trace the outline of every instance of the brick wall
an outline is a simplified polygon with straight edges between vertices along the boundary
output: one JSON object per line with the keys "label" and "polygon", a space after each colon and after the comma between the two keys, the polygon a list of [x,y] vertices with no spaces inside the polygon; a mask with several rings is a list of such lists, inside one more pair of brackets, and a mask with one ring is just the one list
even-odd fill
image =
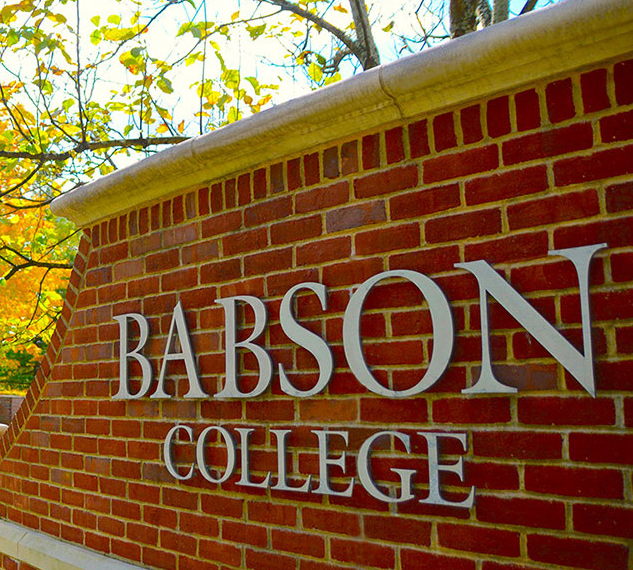
{"label": "brick wall", "polygon": [[[631,568],[633,528],[633,268],[631,249],[633,215],[633,59],[607,63],[410,121],[292,156],[109,219],[84,231],[61,322],[26,403],[1,443],[0,516],[66,541],[153,568],[175,569],[330,570],[336,568],[510,570],[559,567],[616,570]],[[393,400],[368,392],[348,370],[342,344],[342,318],[353,289],[371,276],[395,268],[423,272],[442,288],[450,302],[457,334],[450,368],[430,390],[413,397]],[[351,498],[239,487],[235,478],[214,486],[199,474],[181,483],[168,474],[162,458],[163,438],[176,423],[191,426],[196,437],[208,425],[252,429],[250,464],[255,482],[277,469],[277,445],[270,429],[288,429],[288,479],[296,486],[319,474],[317,442],[311,431],[326,428],[349,431],[346,473],[333,468],[334,480],[344,487],[355,473],[354,463],[361,441],[380,430],[394,430],[411,435],[412,454],[393,441],[376,448],[372,468],[379,486],[398,492],[398,479],[390,467],[415,468],[415,499],[395,505],[377,501],[358,483]],[[281,298],[291,286],[310,280],[328,287],[327,310],[310,294],[298,299],[301,322],[327,340],[335,356],[335,373],[325,392],[305,399],[282,394],[276,374],[269,391],[258,398],[217,400],[224,376],[224,311],[215,299],[250,294],[266,301],[269,324],[260,341],[301,390],[314,385],[318,371],[314,357],[285,338],[278,321]],[[567,338],[582,348],[578,281],[571,263],[547,251],[604,242],[609,246],[596,254],[590,275],[597,396],[593,399],[501,306],[491,304],[491,351],[497,377],[520,389],[517,394],[467,395],[460,391],[476,382],[481,361],[479,294],[476,278],[453,264],[485,258]],[[418,381],[432,351],[433,329],[419,293],[403,280],[377,285],[367,299],[361,327],[366,359],[383,385],[403,390]],[[117,400],[119,314],[141,313],[149,319],[152,335],[145,350],[157,375],[176,302],[184,308],[207,399],[185,400],[186,376],[182,362],[171,363],[166,388],[176,398]],[[464,457],[464,477],[442,473],[442,493],[458,502],[475,486],[475,506],[460,508],[420,503],[428,491],[427,448],[419,432],[466,433],[467,452],[447,441],[448,462]],[[259,367],[250,353],[242,351],[240,381],[246,391],[255,385]],[[221,439],[210,441],[209,465],[222,470],[226,460]],[[182,440],[174,450],[181,471],[193,460],[193,447]],[[246,336],[254,320],[247,310],[243,316]],[[4,556],[3,568],[16,568],[18,563]]]}
{"label": "brick wall", "polygon": [[24,399],[20,396],[0,395],[0,423],[9,424],[19,408],[23,400]]}

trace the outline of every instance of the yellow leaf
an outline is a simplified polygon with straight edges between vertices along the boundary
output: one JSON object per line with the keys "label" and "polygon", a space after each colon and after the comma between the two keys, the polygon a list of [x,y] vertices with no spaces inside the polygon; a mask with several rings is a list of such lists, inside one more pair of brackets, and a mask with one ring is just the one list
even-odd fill
{"label": "yellow leaf", "polygon": [[334,10],[343,13],[348,13],[348,10],[340,4],[336,6],[334,6]]}
{"label": "yellow leaf", "polygon": [[178,132],[182,134],[184,131],[185,122],[183,119],[180,124],[179,124],[177,128]]}
{"label": "yellow leaf", "polygon": [[163,123],[157,128],[157,132],[161,134],[169,131],[168,126],[164,123]]}

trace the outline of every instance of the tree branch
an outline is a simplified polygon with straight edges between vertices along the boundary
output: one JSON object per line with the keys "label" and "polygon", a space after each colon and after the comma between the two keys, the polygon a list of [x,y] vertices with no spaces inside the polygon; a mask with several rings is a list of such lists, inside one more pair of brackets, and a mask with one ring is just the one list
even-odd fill
{"label": "tree branch", "polygon": [[527,0],[527,1],[520,13],[520,15],[527,13],[531,11],[535,8],[537,1],[538,0]]}
{"label": "tree branch", "polygon": [[325,29],[346,45],[349,50],[362,62],[362,49],[359,49],[359,44],[338,28],[334,26],[319,16],[307,11],[295,4],[286,0],[263,0],[263,1],[277,6],[286,11],[289,11],[304,18]]}
{"label": "tree branch", "polygon": [[191,137],[184,136],[173,136],[171,137],[141,137],[133,139],[121,139],[102,141],[97,141],[79,144],[73,149],[68,151],[56,153],[55,152],[49,153],[44,152],[38,153],[33,153],[22,151],[0,151],[0,158],[15,159],[24,159],[42,162],[55,161],[65,161],[82,152],[100,150],[111,148],[146,148],[151,146],[166,145],[171,145],[186,141]]}

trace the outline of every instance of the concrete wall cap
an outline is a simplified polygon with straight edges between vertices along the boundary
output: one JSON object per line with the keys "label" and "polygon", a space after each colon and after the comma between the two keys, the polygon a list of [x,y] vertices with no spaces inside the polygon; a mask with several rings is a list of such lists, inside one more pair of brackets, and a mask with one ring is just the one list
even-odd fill
{"label": "concrete wall cap", "polygon": [[15,560],[19,560],[39,569],[49,570],[142,570],[142,567],[108,557],[85,548],[71,544],[7,521],[0,521],[0,553],[4,554]]}
{"label": "concrete wall cap", "polygon": [[630,53],[633,46],[633,12],[630,0],[567,0],[550,7],[510,20],[379,67],[262,112],[220,129],[181,143],[56,198],[51,205],[52,211],[84,227],[123,212],[167,197],[185,189],[279,160],[313,147],[383,127],[387,124],[461,104],[576,69]]}

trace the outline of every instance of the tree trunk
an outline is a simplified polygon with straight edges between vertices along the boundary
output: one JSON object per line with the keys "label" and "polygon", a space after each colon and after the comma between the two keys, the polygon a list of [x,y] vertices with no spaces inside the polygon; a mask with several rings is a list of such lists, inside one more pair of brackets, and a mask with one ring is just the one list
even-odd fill
{"label": "tree trunk", "polygon": [[370,25],[366,6],[364,0],[349,0],[356,32],[358,48],[361,52],[359,59],[362,65],[364,70],[370,69],[379,65],[380,61],[379,53],[374,40]]}
{"label": "tree trunk", "polygon": [[450,0],[450,32],[451,38],[456,38],[476,30],[477,24],[476,8],[477,4],[476,0]]}
{"label": "tree trunk", "polygon": [[493,19],[493,24],[503,21],[508,19],[509,13],[509,0],[495,0],[494,4]]}

